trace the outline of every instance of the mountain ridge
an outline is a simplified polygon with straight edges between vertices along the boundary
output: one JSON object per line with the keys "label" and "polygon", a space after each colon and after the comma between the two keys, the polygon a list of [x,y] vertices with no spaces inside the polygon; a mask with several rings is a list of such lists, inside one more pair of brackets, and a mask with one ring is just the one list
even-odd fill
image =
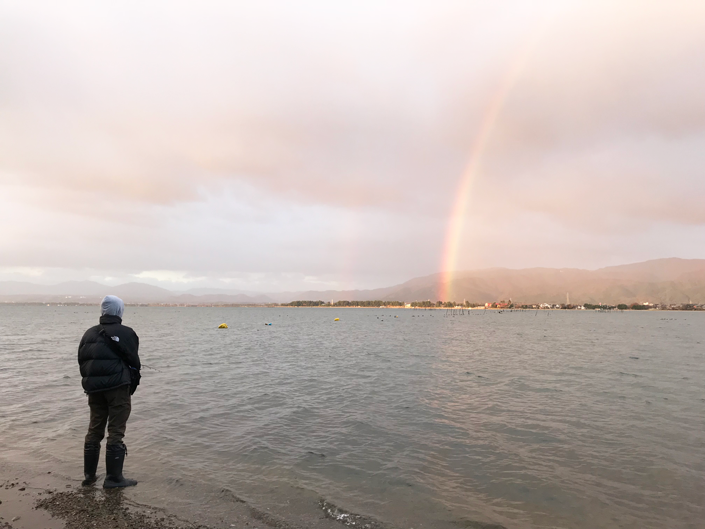
{"label": "mountain ridge", "polygon": [[467,301],[481,303],[512,299],[516,302],[529,303],[565,303],[569,296],[571,303],[700,303],[705,302],[705,259],[664,258],[636,263],[606,267],[595,270],[539,267],[515,269],[497,267],[454,272],[452,285],[445,285],[444,274],[436,273],[411,279],[393,286],[374,289],[338,291],[334,290],[261,293],[215,288],[198,288],[177,291],[144,283],[132,282],[111,286],[91,281],[74,281],[50,285],[13,281],[0,282],[0,302],[62,302],[97,303],[106,293],[122,297],[128,303],[203,304],[254,304],[285,303],[295,300],[406,301],[437,300],[439,291],[450,292],[451,299],[440,301]]}

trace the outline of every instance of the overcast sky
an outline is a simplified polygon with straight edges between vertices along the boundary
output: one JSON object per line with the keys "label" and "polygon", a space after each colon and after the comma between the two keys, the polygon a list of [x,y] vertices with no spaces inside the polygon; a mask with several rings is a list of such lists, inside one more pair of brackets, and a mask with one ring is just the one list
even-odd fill
{"label": "overcast sky", "polygon": [[[387,286],[440,270],[456,194],[473,155],[479,157],[464,217],[456,268],[549,266],[591,268],[663,257],[705,258],[705,1],[505,2],[322,1],[314,2],[0,2],[0,279],[50,283],[79,278],[114,283],[139,280],[170,288],[220,286],[263,291]],[[484,130],[488,140],[479,154],[472,150]],[[488,125],[486,118],[493,102],[499,110]]]}

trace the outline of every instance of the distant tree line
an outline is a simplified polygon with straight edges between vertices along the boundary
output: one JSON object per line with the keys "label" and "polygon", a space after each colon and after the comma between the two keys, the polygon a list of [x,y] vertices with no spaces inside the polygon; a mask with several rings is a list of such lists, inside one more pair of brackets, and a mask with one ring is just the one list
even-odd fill
{"label": "distant tree line", "polygon": [[341,300],[333,303],[333,307],[382,307],[380,306],[389,307],[403,307],[405,302],[397,301],[384,301],[380,300],[362,301],[353,301]]}
{"label": "distant tree line", "polygon": [[425,301],[417,302],[419,301],[415,301],[411,303],[411,307],[418,308],[428,308],[435,307],[437,303],[429,301]]}
{"label": "distant tree line", "polygon": [[414,308],[452,308],[462,306],[460,307],[471,308],[481,306],[480,304],[472,303],[466,301],[462,303],[460,303],[453,301],[445,301],[447,302],[439,301],[432,302],[434,301],[426,300],[428,301],[415,301],[410,303],[410,306]]}
{"label": "distant tree line", "polygon": [[360,301],[339,300],[331,304],[331,302],[304,300],[298,300],[282,304],[282,306],[301,307],[378,307],[382,306],[387,307],[403,307],[405,302],[397,301],[384,301],[380,300]]}

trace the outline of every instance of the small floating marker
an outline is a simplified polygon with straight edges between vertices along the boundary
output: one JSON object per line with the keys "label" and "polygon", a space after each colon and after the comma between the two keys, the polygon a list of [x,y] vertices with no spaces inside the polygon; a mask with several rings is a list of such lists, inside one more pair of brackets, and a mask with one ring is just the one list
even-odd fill
{"label": "small floating marker", "polygon": [[334,321],[340,321],[340,318],[335,318]]}
{"label": "small floating marker", "polygon": [[221,323],[218,327],[220,329],[227,329],[228,327],[229,326],[225,323]]}

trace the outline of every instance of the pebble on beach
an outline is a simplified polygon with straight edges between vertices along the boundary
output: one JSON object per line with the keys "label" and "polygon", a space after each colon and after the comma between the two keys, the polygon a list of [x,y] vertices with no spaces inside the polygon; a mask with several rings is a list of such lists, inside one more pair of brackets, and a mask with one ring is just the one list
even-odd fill
{"label": "pebble on beach", "polygon": [[206,526],[189,523],[171,516],[167,516],[158,511],[152,512],[145,512],[138,506],[128,504],[120,490],[105,491],[89,487],[74,490],[59,492],[37,501],[36,508],[46,509],[52,516],[65,520],[65,529],[84,529],[88,527],[95,529],[114,529],[118,527],[128,529],[210,529]]}

